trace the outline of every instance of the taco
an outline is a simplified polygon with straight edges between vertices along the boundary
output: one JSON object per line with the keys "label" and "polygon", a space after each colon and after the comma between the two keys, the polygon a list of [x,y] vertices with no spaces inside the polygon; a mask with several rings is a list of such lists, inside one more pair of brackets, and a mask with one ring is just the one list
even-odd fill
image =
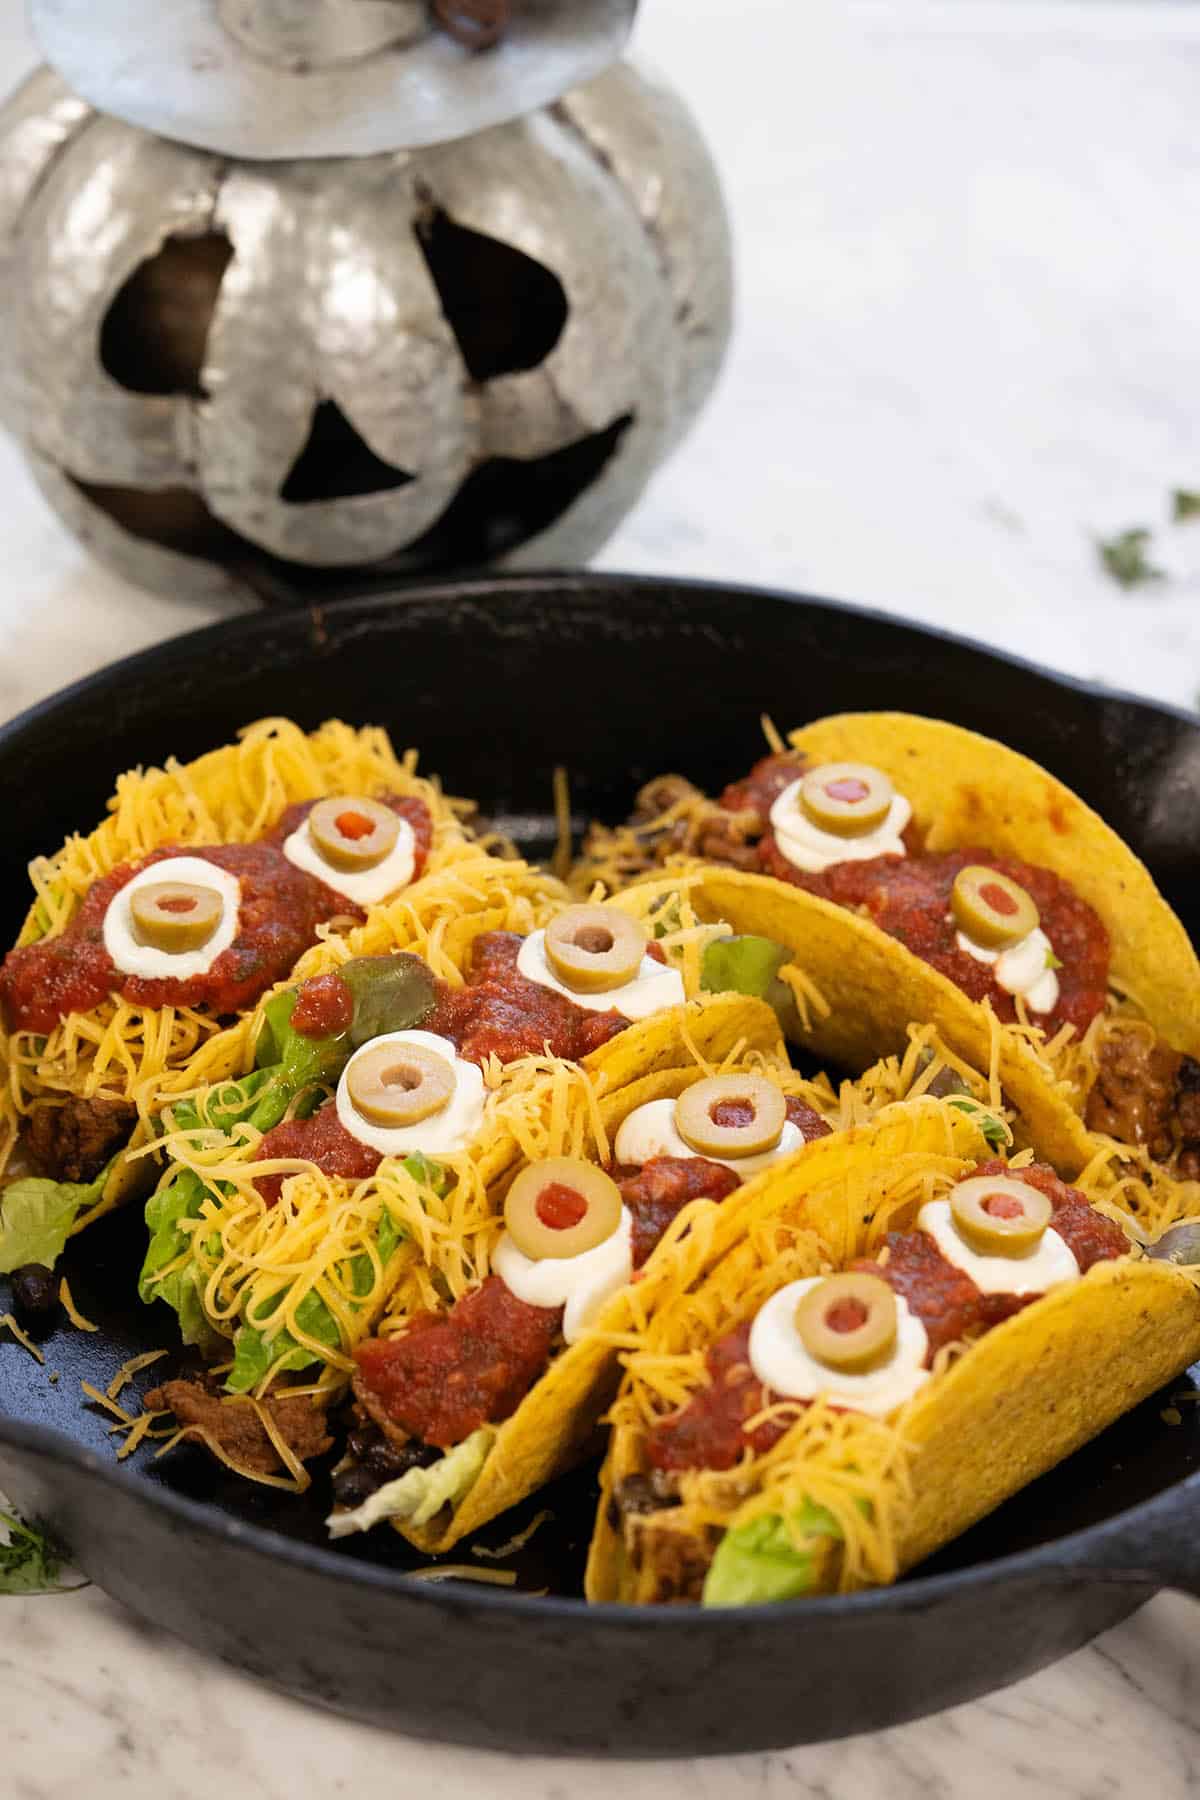
{"label": "taco", "polygon": [[[1066,1186],[1045,1163],[961,1154],[965,1143],[932,1154],[912,1131],[900,1155],[895,1111],[823,1174],[813,1167],[805,1181],[770,1185],[736,1221],[738,1236],[630,1332],[586,1579],[590,1600],[644,1603],[750,1604],[886,1583],[937,1549],[1186,1368],[1200,1351],[1200,1295],[1167,1239],[1149,1256],[1109,1201]],[[1195,1260],[1196,1233],[1189,1229],[1186,1257]],[[842,1240],[831,1255],[830,1224]]]}
{"label": "taco", "polygon": [[[687,889],[698,914],[783,943],[821,994],[824,1007],[800,1029],[804,1045],[848,1067],[860,1068],[901,1042],[911,1020],[934,1020],[952,1049],[997,1077],[1027,1123],[1037,1150],[1071,1176],[1117,1145],[1157,1182],[1195,1180],[1200,1171],[1200,964],[1183,928],[1128,845],[1071,791],[1031,761],[998,743],[946,723],[900,714],[846,714],[799,729],[713,803],[680,777],[665,777],[643,789],[634,821],[617,832],[593,829],[574,880],[585,889],[645,877],[661,865],[703,863],[703,877]],[[1176,1209],[1194,1209],[1200,1194],[1183,1194]]]}
{"label": "taco", "polygon": [[122,775],[103,825],[30,866],[35,899],[18,943],[0,967],[0,999],[7,1027],[0,1174],[10,1176],[0,1228],[0,1270],[53,1263],[67,1235],[116,1205],[149,1168],[122,1152],[147,1141],[163,1095],[246,1068],[246,1029],[262,996],[285,979],[310,946],[391,904],[415,923],[494,904],[508,893],[557,894],[557,884],[493,855],[463,827],[466,808],[417,775],[415,753],[397,759],[384,731],[332,722],[307,735],[288,721],[268,720],[246,728],[238,742],[191,762]]}
{"label": "taco", "polygon": [[[354,1371],[353,1351],[388,1306],[394,1321],[457,1298],[486,1270],[504,1178],[521,1159],[576,1153],[604,1139],[605,1108],[625,1089],[694,1059],[695,1067],[745,1053],[787,1065],[776,1016],[766,1004],[738,994],[686,997],[682,975],[644,950],[645,935],[618,909],[560,909],[545,930],[552,946],[575,930],[598,934],[587,956],[611,962],[612,938],[629,949],[631,970],[606,969],[607,988],[561,982],[543,962],[526,975],[531,941],[540,949],[541,934],[486,929],[487,915],[476,916],[460,970],[447,957],[445,936],[427,942],[428,961],[405,951],[358,956],[365,940],[378,947],[382,919],[320,949],[329,967],[267,1001],[261,1015],[255,1071],[172,1102],[159,1148],[171,1164],[146,1208],[151,1239],[141,1278],[141,1297],[173,1306],[184,1338],[218,1361],[233,1356],[225,1391],[265,1402],[279,1378],[313,1370],[308,1397],[324,1406]],[[200,1405],[215,1436],[209,1395],[175,1390],[177,1417]]]}

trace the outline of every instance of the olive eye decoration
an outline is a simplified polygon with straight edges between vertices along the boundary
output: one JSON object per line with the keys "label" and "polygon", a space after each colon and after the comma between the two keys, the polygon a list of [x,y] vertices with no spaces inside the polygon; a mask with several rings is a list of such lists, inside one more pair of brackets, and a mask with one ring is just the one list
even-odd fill
{"label": "olive eye decoration", "polygon": [[505,1203],[505,1226],[515,1246],[532,1261],[573,1258],[593,1250],[613,1236],[620,1224],[623,1203],[616,1182],[601,1169],[579,1158],[552,1158],[526,1167],[511,1184]]}
{"label": "olive eye decoration", "polygon": [[688,1147],[701,1156],[739,1158],[774,1150],[780,1141],[787,1118],[786,1100],[781,1091],[766,1078],[746,1074],[709,1077],[694,1084],[676,1100],[674,1112],[675,1128]]}
{"label": "olive eye decoration", "polygon": [[871,765],[842,762],[821,765],[811,770],[802,778],[798,795],[800,808],[812,823],[825,832],[848,838],[863,836],[876,829],[886,820],[895,797],[894,785],[885,773]]}
{"label": "olive eye decoration", "polygon": [[804,1349],[816,1362],[843,1373],[865,1373],[886,1360],[896,1344],[898,1329],[898,1309],[894,1292],[883,1278],[863,1271],[832,1275],[808,1290],[795,1309],[795,1326]]}
{"label": "olive eye decoration", "polygon": [[375,1050],[362,1052],[349,1067],[346,1078],[349,1097],[355,1110],[369,1123],[387,1128],[401,1128],[417,1124],[444,1110],[455,1094],[455,1072],[448,1059],[422,1046],[382,1043]]}
{"label": "olive eye decoration", "polygon": [[328,798],[317,803],[309,815],[308,828],[311,841],[321,858],[333,868],[348,873],[364,872],[380,865],[395,847],[399,837],[400,823],[398,815],[379,802],[358,796]]}
{"label": "olive eye decoration", "polygon": [[165,881],[141,886],[129,898],[132,935],[138,944],[169,953],[179,954],[200,949],[212,939],[223,919],[225,907],[223,896],[215,890],[194,883]]}
{"label": "olive eye decoration", "polygon": [[564,985],[580,993],[591,994],[606,992],[626,985],[636,977],[646,952],[647,934],[641,925],[618,907],[606,905],[581,905],[568,908],[545,929],[544,946],[546,960],[553,974]]}
{"label": "olive eye decoration", "polygon": [[982,865],[969,865],[961,870],[955,880],[951,896],[951,910],[960,929],[972,941],[985,948],[1003,950],[1022,940],[1039,926],[1039,911],[1027,890],[1006,875]]}
{"label": "olive eye decoration", "polygon": [[1053,1215],[1052,1203],[1043,1193],[1021,1181],[1006,1177],[977,1177],[957,1184],[950,1194],[951,1215],[959,1233],[969,1246],[980,1254],[1022,1256],[1034,1250],[1041,1241]]}

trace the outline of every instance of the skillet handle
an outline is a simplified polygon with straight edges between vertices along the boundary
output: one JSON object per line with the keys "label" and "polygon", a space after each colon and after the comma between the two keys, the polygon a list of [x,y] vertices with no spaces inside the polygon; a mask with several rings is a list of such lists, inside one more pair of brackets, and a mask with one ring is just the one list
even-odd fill
{"label": "skillet handle", "polygon": [[1137,1509],[1089,1532],[1077,1555],[1066,1557],[1057,1572],[1062,1579],[1144,1588],[1149,1593],[1168,1588],[1200,1598],[1200,1476],[1192,1476]]}

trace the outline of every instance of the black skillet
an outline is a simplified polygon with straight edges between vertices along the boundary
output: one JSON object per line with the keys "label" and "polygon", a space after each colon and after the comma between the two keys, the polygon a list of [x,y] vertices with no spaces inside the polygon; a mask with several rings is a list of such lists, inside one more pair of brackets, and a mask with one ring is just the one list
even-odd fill
{"label": "black skillet", "polygon": [[[101,1330],[48,1336],[44,1370],[13,1343],[0,1341],[0,1488],[65,1539],[88,1574],[117,1598],[197,1646],[306,1699],[422,1736],[507,1749],[645,1755],[742,1752],[879,1729],[971,1698],[1042,1667],[1123,1619],[1164,1584],[1200,1592],[1200,1405],[1167,1406],[1190,1382],[1156,1397],[894,1589],[751,1611],[585,1609],[577,1597],[594,1496],[593,1472],[584,1470],[482,1534],[494,1550],[546,1505],[554,1512],[519,1555],[477,1566],[516,1568],[523,1591],[417,1583],[403,1573],[414,1561],[392,1533],[333,1549],[322,1542],[328,1470],[303,1502],[235,1483],[190,1449],[117,1467],[105,1415],[81,1404],[80,1378],[102,1388],[129,1355],[172,1342],[171,1321],[135,1299],[140,1224],[134,1212],[78,1239],[68,1264],[75,1300]],[[149,650],[76,686],[0,730],[10,873],[0,939],[10,941],[24,906],[23,862],[98,818],[115,772],[136,762],[201,753],[264,713],[381,722],[536,853],[551,842],[551,767],[569,767],[576,818],[620,816],[641,780],[670,767],[717,786],[760,753],[760,712],[785,725],[837,709],[898,707],[946,717],[1003,738],[1043,762],[1086,796],[1145,857],[1194,933],[1200,929],[1200,723],[1185,716],[1062,681],[974,646],[851,608],[697,584],[586,576],[475,581],[244,619]]]}

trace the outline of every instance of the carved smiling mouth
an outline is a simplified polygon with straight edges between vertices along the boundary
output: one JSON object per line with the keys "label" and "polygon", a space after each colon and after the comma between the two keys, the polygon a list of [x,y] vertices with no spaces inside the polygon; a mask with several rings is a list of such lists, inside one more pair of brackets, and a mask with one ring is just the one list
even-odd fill
{"label": "carved smiling mouth", "polygon": [[474,467],[441,517],[417,541],[381,561],[356,567],[316,568],[275,557],[216,518],[199,494],[178,486],[157,490],[96,484],[69,477],[77,490],[127,532],[180,554],[226,564],[266,598],[279,597],[280,589],[322,589],[366,574],[405,577],[475,566],[504,555],[553,525],[598,478],[634,422],[635,414],[626,412],[606,428],[548,455],[528,461],[512,458],[491,458]]}

